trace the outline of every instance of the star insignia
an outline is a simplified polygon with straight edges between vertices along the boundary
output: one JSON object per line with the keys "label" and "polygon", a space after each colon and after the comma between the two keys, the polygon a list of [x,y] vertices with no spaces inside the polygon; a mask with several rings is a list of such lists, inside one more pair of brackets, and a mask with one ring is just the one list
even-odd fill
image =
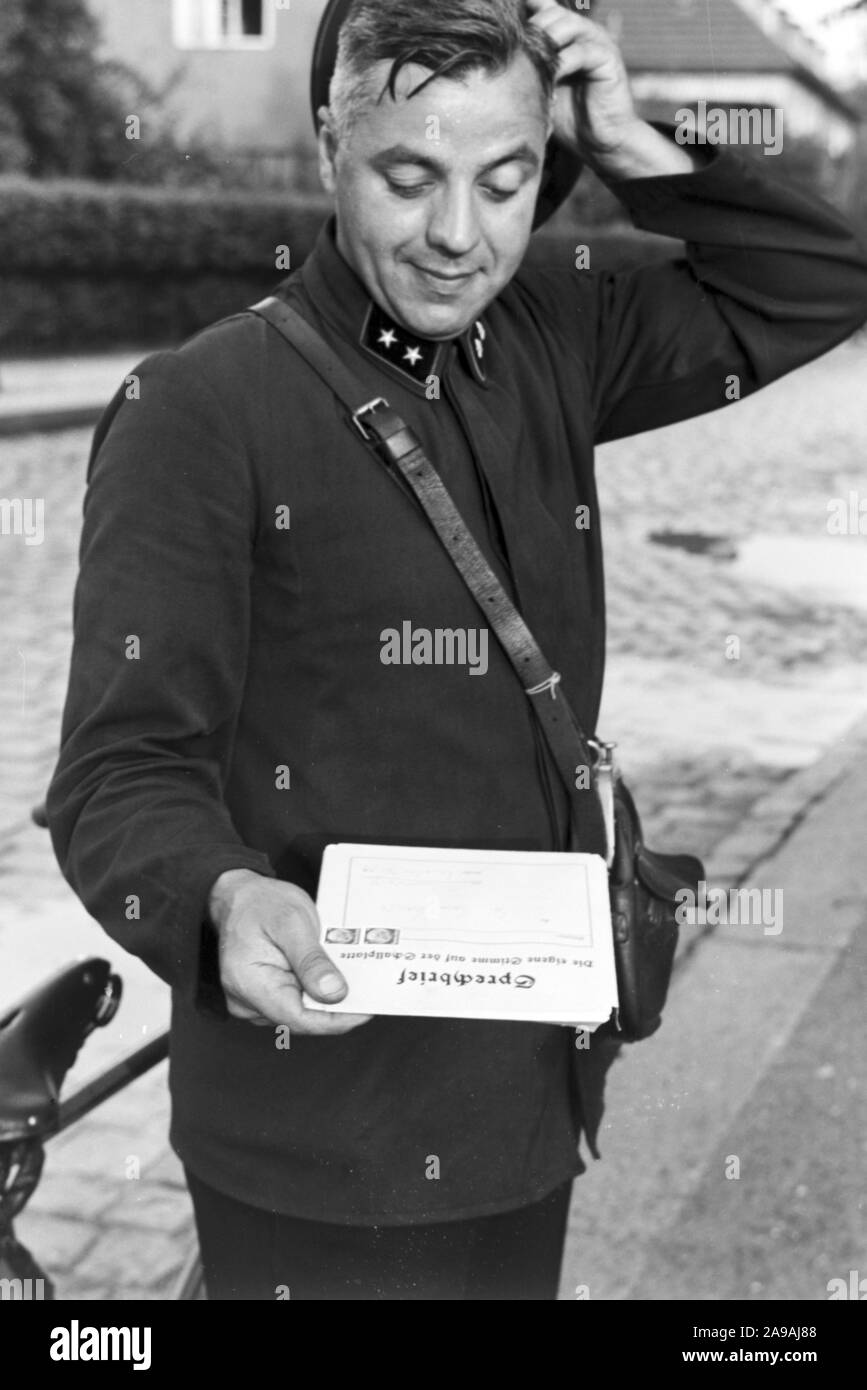
{"label": "star insignia", "polygon": [[476,381],[483,385],[487,384],[483,361],[487,346],[485,326],[479,319],[455,340],[429,340],[394,320],[375,303],[371,301],[359,337],[360,346],[391,373],[395,374],[419,394],[425,394],[431,376],[441,376],[449,357],[450,341],[459,342],[465,366],[469,369]]}

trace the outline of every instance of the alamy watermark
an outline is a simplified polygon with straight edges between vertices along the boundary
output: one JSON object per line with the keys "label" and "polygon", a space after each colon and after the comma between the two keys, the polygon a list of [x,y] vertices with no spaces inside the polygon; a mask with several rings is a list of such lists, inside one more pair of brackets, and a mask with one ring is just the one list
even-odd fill
{"label": "alamy watermark", "polygon": [[832,498],[828,500],[826,529],[830,535],[846,535],[863,536],[867,535],[867,496],[863,497],[856,491],[850,490],[846,498]]}
{"label": "alamy watermark", "polygon": [[0,1278],[0,1301],[44,1301],[46,1297],[45,1289],[47,1281],[43,1278],[34,1279],[30,1278],[11,1277],[13,1278]]}
{"label": "alamy watermark", "polygon": [[697,102],[697,113],[690,108],[681,108],[675,114],[676,125],[675,138],[680,145],[751,145],[762,146],[764,155],[778,155],[783,149],[784,111],[778,107],[739,107],[735,108],[709,107],[707,101],[703,99]]}
{"label": "alamy watermark", "polygon": [[44,499],[0,498],[0,536],[22,536],[26,545],[42,545],[44,538]]}
{"label": "alamy watermark", "polygon": [[765,935],[779,935],[783,928],[783,889],[737,888],[708,888],[706,880],[699,880],[697,893],[688,887],[678,890],[675,896],[677,904],[675,918],[679,925],[701,926],[710,925],[749,925],[762,926]]}
{"label": "alamy watermark", "polygon": [[859,1270],[848,1270],[848,1279],[838,1277],[830,1279],[826,1286],[829,1301],[842,1300],[867,1301],[867,1277],[861,1278]]}
{"label": "alamy watermark", "polygon": [[380,660],[385,665],[457,665],[468,666],[470,676],[486,674],[488,667],[488,629],[414,628],[411,621],[403,621],[400,630],[393,628],[384,629],[380,634],[381,647]]}
{"label": "alamy watermark", "polygon": [[128,1326],[113,1327],[81,1325],[78,1319],[72,1319],[69,1326],[57,1326],[52,1329],[49,1356],[53,1361],[130,1361],[134,1371],[147,1370],[151,1367],[151,1353],[152,1331],[150,1327]]}

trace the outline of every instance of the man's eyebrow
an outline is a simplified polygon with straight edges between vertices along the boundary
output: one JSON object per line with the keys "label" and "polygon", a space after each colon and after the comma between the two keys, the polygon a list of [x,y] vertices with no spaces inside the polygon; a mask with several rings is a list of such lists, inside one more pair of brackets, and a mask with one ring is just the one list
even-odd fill
{"label": "man's eyebrow", "polygon": [[[381,169],[391,165],[405,163],[438,172],[443,167],[434,157],[421,152],[416,148],[401,144],[396,144],[376,154],[371,161],[374,166]],[[540,166],[539,156],[533,147],[527,142],[523,142],[517,147],[485,165],[480,172],[484,174],[508,163],[519,162],[527,164],[534,170]]]}

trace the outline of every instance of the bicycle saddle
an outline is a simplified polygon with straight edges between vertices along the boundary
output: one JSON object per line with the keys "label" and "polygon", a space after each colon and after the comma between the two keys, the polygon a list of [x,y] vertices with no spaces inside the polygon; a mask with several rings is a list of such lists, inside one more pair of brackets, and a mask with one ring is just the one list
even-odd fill
{"label": "bicycle saddle", "polygon": [[97,1027],[104,1026],[114,1017],[122,993],[122,982],[104,959],[90,958],[65,967],[0,1015],[0,1142],[14,1142],[27,1138],[45,1138],[57,1128],[60,1088],[86,1037]]}

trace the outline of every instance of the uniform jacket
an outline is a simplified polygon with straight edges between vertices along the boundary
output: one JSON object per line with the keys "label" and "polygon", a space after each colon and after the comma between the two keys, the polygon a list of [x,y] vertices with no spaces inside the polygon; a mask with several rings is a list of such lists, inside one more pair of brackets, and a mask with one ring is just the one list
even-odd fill
{"label": "uniform jacket", "polygon": [[[417,505],[387,474],[321,382],[263,320],[241,313],[142,363],[138,399],[121,388],[98,427],[91,457],[74,612],[74,644],[60,755],[47,802],[53,842],[66,878],[104,929],[173,986],[173,1144],[200,1178],[240,1199],[298,1216],[360,1224],[424,1222],[510,1210],[535,1200],[581,1170],[579,1133],[594,1141],[611,1044],[576,1052],[572,1030],[545,1025],[378,1018],[341,1038],[292,1037],[289,1051],[277,1049],[272,1031],[228,1018],[219,989],[206,895],[221,871],[240,866],[293,881],[314,894],[323,845],[340,840],[548,850],[565,847],[566,807],[525,696],[491,633],[487,673],[474,679],[465,665],[384,665],[381,634],[388,628],[480,629],[483,619]],[[844,340],[867,315],[867,267],[843,219],[814,197],[771,176],[755,161],[721,149],[696,173],[625,181],[616,189],[637,226],[686,242],[680,261],[603,275],[566,260],[522,270],[464,337],[439,347],[391,330],[335,247],[332,225],[280,292],[312,320],[375,396],[385,396],[416,430],[493,566],[516,599],[586,728],[595,728],[602,686],[605,633],[601,535],[593,445],[721,407],[732,375],[744,396]],[[440,1158],[440,1179],[426,1179],[429,1155]],[[588,826],[583,847],[599,849]]]}

